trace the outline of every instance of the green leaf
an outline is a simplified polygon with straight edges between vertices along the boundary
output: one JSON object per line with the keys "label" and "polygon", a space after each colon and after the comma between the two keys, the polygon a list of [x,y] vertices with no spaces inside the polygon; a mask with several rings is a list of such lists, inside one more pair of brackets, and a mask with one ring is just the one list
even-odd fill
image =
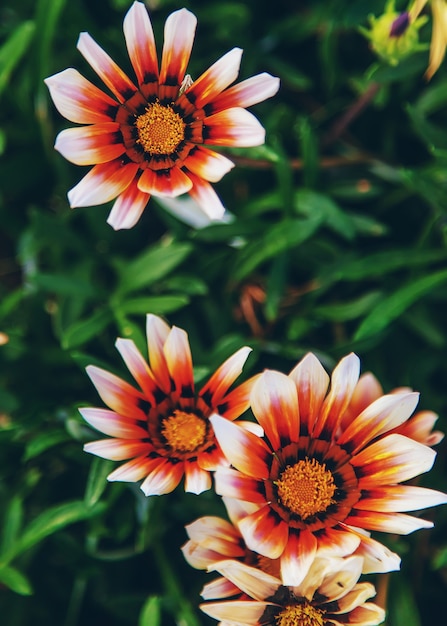
{"label": "green leaf", "polygon": [[26,52],[32,40],[35,30],[35,24],[31,21],[25,21],[17,27],[0,49],[0,95],[8,85],[11,74],[18,64]]}
{"label": "green leaf", "polygon": [[20,572],[16,569],[10,566],[0,567],[0,583],[6,586],[13,591],[21,595],[31,595],[33,592],[31,585],[27,578]]}
{"label": "green leaf", "polygon": [[96,457],[94,457],[91,464],[86,486],[86,489],[84,499],[85,504],[89,507],[93,507],[100,499],[107,485],[107,476],[111,471],[113,466],[113,462]]}
{"label": "green leaf", "polygon": [[79,320],[71,325],[67,330],[63,332],[61,343],[64,349],[69,349],[80,346],[101,333],[109,324],[113,320],[112,311],[105,309],[101,309],[96,312],[87,319]]}
{"label": "green leaf", "polygon": [[447,282],[447,270],[443,270],[436,273],[426,276],[414,281],[393,293],[374,308],[368,316],[363,321],[355,334],[354,340],[359,340],[377,333],[384,329],[395,319],[401,315],[413,304],[422,297],[446,282]]}
{"label": "green leaf", "polygon": [[151,247],[133,261],[120,264],[120,281],[117,298],[136,290],[150,285],[167,275],[187,258],[193,249],[192,245],[188,243],[179,243],[171,242],[168,244],[157,244]]}
{"label": "green leaf", "polygon": [[312,236],[321,224],[321,216],[315,215],[305,220],[299,219],[288,219],[272,226],[262,238],[252,243],[242,250],[237,262],[233,276],[236,281],[242,280],[263,262],[275,256],[281,252],[301,244]]}
{"label": "green leaf", "polygon": [[9,504],[5,509],[2,524],[1,542],[2,548],[2,552],[5,552],[13,542],[15,542],[21,530],[23,521],[23,506],[22,497],[16,494],[11,500]]}
{"label": "green leaf", "polygon": [[342,236],[348,239],[352,239],[355,235],[355,231],[351,217],[346,213],[328,196],[314,191],[310,189],[300,189],[295,194],[294,202],[296,211],[307,216],[319,216],[329,227]]}
{"label": "green leaf", "polygon": [[63,295],[83,297],[90,297],[96,294],[94,287],[89,282],[75,278],[66,274],[37,273],[31,277],[33,284],[43,290],[56,293],[56,294]]}
{"label": "green leaf", "polygon": [[40,542],[44,539],[52,534],[73,523],[85,520],[96,515],[105,508],[99,504],[94,507],[88,507],[83,501],[73,501],[53,506],[39,515],[25,529],[20,539],[7,550],[0,559],[1,564],[7,563],[16,556],[24,552]]}
{"label": "green leaf", "polygon": [[177,295],[166,295],[142,297],[125,300],[119,306],[117,310],[123,314],[142,314],[144,315],[148,313],[157,314],[163,314],[178,310],[188,304],[190,300],[189,296],[185,294],[179,294]]}
{"label": "green leaf", "polygon": [[138,626],[161,626],[161,613],[160,598],[156,596],[150,596],[146,601],[142,609],[139,617]]}
{"label": "green leaf", "polygon": [[59,430],[53,430],[40,433],[36,436],[27,444],[23,459],[25,461],[26,461],[37,456],[46,450],[56,445],[70,440],[70,438],[65,431]]}
{"label": "green leaf", "polygon": [[314,313],[316,317],[339,322],[355,319],[363,315],[372,309],[380,299],[383,293],[375,291],[363,295],[353,300],[339,303],[320,306],[315,308]]}

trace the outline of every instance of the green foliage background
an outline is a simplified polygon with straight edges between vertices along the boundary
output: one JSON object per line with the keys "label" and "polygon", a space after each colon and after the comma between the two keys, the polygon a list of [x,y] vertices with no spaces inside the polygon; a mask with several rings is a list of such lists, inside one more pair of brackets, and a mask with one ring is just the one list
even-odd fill
{"label": "green foliage background", "polygon": [[[243,344],[254,347],[242,377],[269,367],[288,372],[307,351],[314,351],[330,371],[339,358],[352,350],[361,356],[363,371],[372,370],[386,389],[406,385],[421,391],[420,407],[439,412],[438,427],[447,430],[447,66],[443,65],[429,84],[423,78],[429,52],[417,54],[395,68],[380,65],[357,27],[384,10],[384,0],[242,1],[201,0],[148,2],[160,49],[164,20],[171,11],[185,5],[198,15],[199,25],[189,71],[194,78],[234,45],[244,48],[241,78],[266,70],[282,79],[278,96],[252,108],[268,131],[265,148],[227,151],[239,165],[215,187],[234,219],[195,230],[152,201],[133,230],[115,232],[105,223],[110,206],[69,210],[65,194],[88,170],[71,165],[52,149],[56,132],[71,125],[55,111],[42,79],[70,66],[96,81],[75,46],[80,31],[87,31],[129,72],[121,25],[130,0],[4,0],[0,10],[0,330],[9,340],[0,347],[0,614],[6,626],[79,625],[197,626],[214,623],[198,611],[199,591],[207,576],[187,566],[179,549],[185,540],[184,525],[205,514],[224,513],[220,501],[211,491],[198,497],[178,491],[163,498],[145,498],[137,485],[108,484],[104,478],[114,464],[83,454],[82,444],[96,436],[82,421],[76,407],[102,405],[83,368],[93,362],[127,376],[113,345],[117,336],[131,337],[144,349],[145,312],[157,313],[188,331],[199,380]],[[403,556],[402,571],[388,578],[388,626],[426,626],[447,621],[447,508],[427,512],[436,528],[387,542]],[[446,445],[440,444],[435,467],[419,484],[446,490]],[[422,30],[421,40],[430,41],[431,21]]]}

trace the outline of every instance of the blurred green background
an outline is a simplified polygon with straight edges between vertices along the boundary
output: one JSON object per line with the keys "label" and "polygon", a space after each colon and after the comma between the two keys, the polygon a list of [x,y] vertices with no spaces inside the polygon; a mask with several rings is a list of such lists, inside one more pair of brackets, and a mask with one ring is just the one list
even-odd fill
{"label": "blurred green background", "polygon": [[[145,498],[137,485],[105,482],[113,464],[82,453],[82,445],[97,435],[82,422],[76,407],[102,405],[83,368],[93,362],[124,376],[128,375],[113,346],[116,336],[130,337],[144,347],[145,312],[156,313],[188,331],[199,380],[242,345],[254,347],[242,378],[268,367],[288,372],[307,351],[314,351],[330,371],[340,357],[354,350],[361,358],[363,371],[373,370],[386,391],[405,384],[422,392],[419,407],[439,412],[438,428],[447,429],[447,67],[445,63],[428,84],[424,77],[429,51],[416,53],[394,68],[380,63],[357,28],[384,11],[384,1],[345,0],[293,1],[152,0],[148,2],[159,50],[168,13],[186,5],[200,20],[188,72],[195,78],[231,47],[244,48],[241,79],[266,70],[282,79],[278,96],[252,108],[267,130],[266,147],[225,152],[239,165],[215,186],[230,214],[227,223],[194,228],[152,201],[133,230],[115,232],[105,223],[110,205],[70,210],[65,194],[88,170],[68,163],[52,149],[56,133],[72,125],[57,114],[42,80],[70,66],[101,85],[76,49],[78,33],[87,30],[126,71],[130,72],[121,23],[131,1],[122,0],[3,0],[0,11],[0,616],[5,626],[91,626],[101,624],[112,626],[197,626],[215,623],[198,610],[200,586],[209,578],[187,566],[179,549],[186,539],[184,526],[201,515],[223,513],[221,502],[211,491],[196,497],[179,490],[163,498]],[[386,542],[403,556],[402,571],[380,581],[389,584],[387,626],[425,626],[447,622],[447,508],[427,511],[436,528]],[[420,479],[421,484],[446,491],[446,444],[441,442],[434,470]],[[421,31],[421,41],[430,42],[430,19]]]}

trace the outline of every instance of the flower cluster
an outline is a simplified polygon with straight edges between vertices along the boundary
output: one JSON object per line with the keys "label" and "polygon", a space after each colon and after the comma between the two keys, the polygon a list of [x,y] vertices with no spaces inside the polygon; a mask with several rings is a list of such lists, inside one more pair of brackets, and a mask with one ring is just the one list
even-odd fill
{"label": "flower cluster", "polygon": [[[130,339],[119,338],[115,344],[135,384],[94,365],[86,370],[107,408],[87,407],[79,410],[87,423],[108,437],[85,444],[85,451],[120,463],[107,478],[111,481],[139,482],[146,496],[169,494],[184,480],[184,490],[198,495],[212,488],[223,499],[229,520],[207,515],[189,524],[183,554],[191,566],[220,574],[203,588],[203,612],[229,626],[332,626],[336,624],[376,625],[384,621],[384,609],[370,601],[376,592],[371,582],[359,582],[361,575],[399,570],[400,558],[370,533],[405,534],[434,525],[431,521],[408,513],[447,503],[447,494],[408,483],[431,468],[436,455],[432,447],[444,436],[433,429],[437,416],[429,411],[415,412],[419,394],[404,387],[385,394],[372,374],[360,375],[360,360],[354,353],[343,358],[329,376],[317,357],[310,352],[287,374],[269,369],[237,384],[251,348],[243,347],[231,356],[197,390],[188,333],[149,313],[146,326],[148,359]],[[188,192],[212,218],[221,218],[224,208],[210,185],[230,170],[234,163],[210,146],[251,147],[264,143],[264,128],[246,108],[277,93],[278,79],[264,73],[236,84],[242,50],[231,50],[194,81],[186,74],[197,18],[185,9],[175,12],[166,20],[164,45],[159,65],[151,22],[144,4],[135,1],[124,19],[124,35],[136,80],[129,78],[87,33],[82,33],[77,47],[110,91],[108,95],[71,68],[45,80],[57,108],[66,118],[82,126],[61,131],[54,147],[72,163],[94,166],[68,194],[71,207],[100,204],[116,199],[108,220],[115,229],[131,227],[137,222],[151,195],[172,197]],[[397,15],[391,2],[385,21],[376,24],[376,39],[384,39],[390,62],[414,50],[419,22],[410,23],[410,14]]]}

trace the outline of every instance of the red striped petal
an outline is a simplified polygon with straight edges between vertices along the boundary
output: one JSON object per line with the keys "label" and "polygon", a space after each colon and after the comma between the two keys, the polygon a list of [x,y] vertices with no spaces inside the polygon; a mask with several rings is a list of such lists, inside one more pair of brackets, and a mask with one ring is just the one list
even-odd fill
{"label": "red striped petal", "polygon": [[272,559],[279,558],[286,547],[288,539],[289,531],[288,525],[283,521],[278,519],[268,504],[257,511],[247,516],[239,522],[239,528],[249,549]]}
{"label": "red striped petal", "polygon": [[146,496],[157,495],[161,495],[172,492],[179,485],[184,473],[184,463],[176,463],[174,464],[165,459],[159,458],[157,466],[153,469],[142,483],[141,488]]}
{"label": "red striped petal", "polygon": [[105,84],[117,98],[121,103],[127,100],[138,90],[132,82],[127,76],[111,58],[94,40],[88,33],[84,32],[80,34],[77,46],[81,53]]}
{"label": "red striped petal", "polygon": [[[218,468],[214,476],[215,480],[215,489],[217,494],[231,499],[265,505],[265,497],[263,494],[263,487],[262,482],[251,477],[243,475],[236,470],[222,467]],[[246,515],[241,514],[242,518]]]}
{"label": "red striped petal", "polygon": [[340,445],[348,444],[350,453],[353,454],[363,447],[375,438],[398,426],[407,420],[413,412],[418,402],[419,394],[414,392],[406,394],[391,394],[380,397],[362,411],[360,415],[354,419],[352,423],[347,426],[336,442]]}
{"label": "red striped petal", "polygon": [[204,143],[219,146],[242,147],[248,147],[262,145],[265,140],[265,130],[255,116],[243,108],[236,108],[227,109],[205,118],[203,124]]}
{"label": "red striped petal", "polygon": [[228,559],[217,562],[209,571],[217,571],[234,584],[239,589],[249,596],[257,600],[261,600],[269,597],[273,597],[281,585],[281,580],[255,567],[252,567],[236,560],[232,560]]}
{"label": "red striped petal", "polygon": [[315,355],[309,353],[302,359],[294,369],[290,372],[289,377],[296,383],[298,394],[298,400],[300,416],[302,427],[306,433],[312,433],[315,423],[317,419],[329,385],[329,377],[322,365]]}
{"label": "red striped petal", "polygon": [[210,489],[212,484],[211,480],[211,476],[209,472],[202,469],[197,462],[187,461],[185,464],[185,491],[190,493],[199,494]]}
{"label": "red striped petal", "polygon": [[336,431],[338,423],[349,404],[359,377],[360,365],[359,357],[352,353],[340,361],[333,371],[331,378],[331,387],[329,393],[326,397],[318,420],[312,433],[314,437],[318,437],[323,430],[329,435],[333,435]]}
{"label": "red striped petal", "polygon": [[194,388],[193,365],[189,342],[187,333],[182,329],[173,326],[164,345],[164,352],[171,379],[174,383],[176,392],[181,399],[182,408],[193,407],[194,401]]}
{"label": "red striped petal", "polygon": [[[224,399],[224,406],[219,406],[219,414],[232,421],[236,419],[249,408],[251,391],[254,383],[258,376],[258,374],[238,386],[227,394]],[[247,421],[239,420],[238,424],[246,429],[250,430],[259,436],[263,436],[263,430],[261,426],[254,422],[247,423]]]}
{"label": "red striped petal", "polygon": [[102,440],[94,441],[84,445],[84,451],[106,459],[118,461],[146,455],[152,450],[152,446],[148,443],[137,440],[111,439],[106,439]]}
{"label": "red striped petal", "polygon": [[345,524],[351,524],[357,527],[367,529],[373,531],[380,531],[388,533],[393,533],[401,535],[405,535],[420,529],[433,527],[433,522],[404,514],[396,513],[389,513],[373,511],[373,512],[368,511],[352,510],[350,516],[345,519]]}
{"label": "red striped petal", "polygon": [[119,132],[119,125],[114,122],[106,122],[88,126],[65,129],[58,134],[54,147],[58,151],[69,161],[78,165],[89,165],[108,162],[122,155],[126,151]]}
{"label": "red striped petal", "polygon": [[112,437],[124,439],[143,439],[148,436],[148,431],[140,426],[137,425],[135,421],[120,415],[110,410],[99,408],[81,408],[79,411],[86,422],[87,422],[97,430]]}
{"label": "red striped petal", "polygon": [[259,479],[267,479],[269,475],[269,462],[272,456],[272,453],[262,439],[242,428],[238,426],[236,422],[232,422],[216,414],[210,416],[210,421],[213,427],[216,438],[225,455],[232,465],[248,476]]}
{"label": "red striped petal", "polygon": [[190,196],[195,200],[206,215],[213,220],[220,220],[225,212],[225,208],[211,185],[206,181],[190,172],[187,174],[192,182],[192,186],[189,192]]}
{"label": "red striped petal", "polygon": [[248,347],[243,347],[230,357],[220,366],[201,390],[199,396],[205,396],[210,395],[210,400],[206,403],[215,408],[222,400],[229,388],[241,373],[246,360],[252,349]]}
{"label": "red striped petal", "polygon": [[397,512],[414,511],[439,505],[447,502],[447,494],[434,490],[421,487],[405,485],[389,485],[369,490],[363,493],[361,499],[356,503],[355,508],[363,510],[385,512]]}
{"label": "red striped petal", "polygon": [[132,340],[129,339],[117,338],[115,345],[122,357],[127,367],[134,378],[147,397],[147,399],[154,403],[153,395],[158,389],[157,385],[146,361]]}
{"label": "red striped petal", "polygon": [[307,531],[297,532],[289,532],[287,544],[281,556],[281,577],[284,585],[293,586],[299,585],[303,580],[307,574],[316,554],[317,548],[317,540],[313,534]]}
{"label": "red striped petal", "polygon": [[170,332],[170,328],[162,318],[152,314],[148,314],[146,320],[146,331],[148,346],[149,360],[152,371],[158,383],[165,393],[169,392],[171,387],[170,380],[170,376],[163,348],[167,338]]}
{"label": "red striped petal", "polygon": [[223,56],[199,77],[185,92],[185,97],[191,101],[194,105],[196,109],[202,108],[225,89],[229,85],[236,80],[239,70],[242,54],[241,48],[234,48]]}
{"label": "red striped petal", "polygon": [[[158,64],[155,40],[151,23],[148,13],[145,6],[142,2],[134,2],[125,17],[123,25],[124,34],[129,55],[134,70],[140,86],[147,82],[148,77],[152,79],[150,82],[156,81],[158,77]],[[143,95],[147,95],[143,89]]]}
{"label": "red striped petal", "polygon": [[202,179],[212,182],[217,182],[234,167],[234,163],[224,156],[216,152],[201,146],[195,146],[184,160],[184,166]]}
{"label": "red striped petal", "polygon": [[183,171],[176,167],[165,170],[152,170],[148,168],[144,170],[138,182],[138,186],[140,190],[155,196],[175,197],[189,191],[193,184],[189,176]]}
{"label": "red striped petal", "polygon": [[150,471],[159,463],[159,459],[157,458],[138,457],[120,466],[108,475],[107,480],[110,482],[120,481],[121,482],[136,482],[147,476]]}
{"label": "red striped petal", "polygon": [[93,124],[113,121],[118,105],[114,100],[81,75],[78,71],[71,68],[44,79],[57,110],[66,118],[72,122],[84,124]]}
{"label": "red striped petal", "polygon": [[[159,82],[160,86],[159,96],[161,100],[167,98],[173,100],[177,97],[178,90],[183,80],[192,49],[197,21],[196,17],[186,9],[182,9],[172,13],[167,19],[165,24],[164,39]],[[167,82],[168,86],[162,87]]]}
{"label": "red striped petal", "polygon": [[267,73],[262,73],[232,86],[216,96],[208,105],[211,109],[212,113],[216,113],[222,110],[235,107],[241,107],[246,108],[271,97],[276,94],[279,88],[279,78],[274,77]]}
{"label": "red striped petal", "polygon": [[124,164],[120,158],[107,163],[95,165],[78,184],[69,191],[67,195],[71,208],[100,205],[105,203],[115,198],[127,189],[134,178],[138,170],[138,165],[134,163],[128,163]]}
{"label": "red striped petal", "polygon": [[295,385],[291,379],[282,373],[273,371],[265,371],[255,382],[251,396],[251,406],[255,416],[264,430],[273,450],[276,450],[291,442],[297,442],[299,438],[299,430],[300,426],[297,390]]}
{"label": "red striped petal", "polygon": [[391,434],[375,442],[353,457],[350,462],[355,467],[360,469],[356,472],[360,475],[359,484],[359,489],[369,489],[388,484],[394,484],[408,480],[420,474],[430,470],[433,464],[436,454],[431,448],[398,434]]}
{"label": "red striped petal", "polygon": [[107,223],[111,225],[115,230],[132,228],[139,220],[149,200],[150,195],[138,189],[137,179],[134,179],[124,191],[117,198],[107,219]]}
{"label": "red striped petal", "polygon": [[90,365],[85,370],[92,381],[104,403],[119,414],[130,418],[145,421],[146,417],[145,413],[139,408],[139,403],[145,400],[144,395],[126,382],[114,375],[96,366]]}

